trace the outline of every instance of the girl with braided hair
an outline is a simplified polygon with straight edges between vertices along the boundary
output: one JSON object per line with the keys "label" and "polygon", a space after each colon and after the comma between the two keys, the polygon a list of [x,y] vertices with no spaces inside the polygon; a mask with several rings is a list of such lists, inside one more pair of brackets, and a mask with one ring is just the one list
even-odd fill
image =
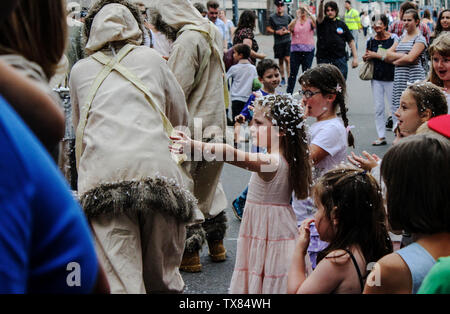
{"label": "girl with braided hair", "polygon": [[267,154],[241,151],[227,144],[217,144],[194,141],[183,133],[171,138],[177,144],[170,148],[174,152],[186,151],[189,157],[189,152],[204,152],[208,155],[253,172],[249,185],[249,190],[240,229],[236,255],[236,263],[231,282],[230,293],[269,294],[286,293],[288,271],[297,235],[296,217],[290,204],[292,192],[299,198],[307,198],[312,183],[304,116],[300,105],[289,95],[268,95],[255,100],[253,117],[250,130],[256,146],[267,149]]}
{"label": "girl with braided hair", "polygon": [[[329,64],[321,64],[304,72],[299,81],[301,88],[299,92],[302,96],[302,103],[305,108],[305,115],[316,118],[316,122],[312,124],[309,130],[310,138],[309,148],[310,150],[310,158],[313,163],[313,179],[318,179],[322,174],[343,162],[346,157],[347,146],[354,146],[354,139],[349,126],[345,101],[346,91],[346,82],[341,72],[336,66]],[[298,226],[304,220],[312,217],[316,209],[311,198],[302,200],[293,195],[293,207],[297,217]],[[311,244],[308,252],[312,263],[312,267],[315,268],[317,251],[318,252],[328,244],[319,240],[319,237],[313,223],[311,231]],[[338,106],[340,110],[342,121],[337,115]]]}

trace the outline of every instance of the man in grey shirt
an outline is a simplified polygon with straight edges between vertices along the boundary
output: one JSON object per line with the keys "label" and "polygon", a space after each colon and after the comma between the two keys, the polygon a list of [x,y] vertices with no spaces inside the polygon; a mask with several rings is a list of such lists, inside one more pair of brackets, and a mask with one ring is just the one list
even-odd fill
{"label": "man in grey shirt", "polygon": [[[286,82],[285,78],[288,78],[290,74],[290,56],[291,36],[289,31],[288,26],[292,20],[291,16],[284,13],[285,9],[283,0],[274,0],[277,7],[276,13],[273,13],[270,17],[269,22],[269,26],[267,26],[267,32],[274,35],[274,57],[279,60],[280,73],[282,78],[281,85],[284,85]],[[285,76],[285,64],[286,66],[286,72],[287,76]]]}

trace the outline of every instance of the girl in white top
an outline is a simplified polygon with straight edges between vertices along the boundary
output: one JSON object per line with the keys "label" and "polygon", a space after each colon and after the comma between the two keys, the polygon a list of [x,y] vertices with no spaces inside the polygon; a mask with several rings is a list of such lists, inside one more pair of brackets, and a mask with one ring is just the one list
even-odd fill
{"label": "girl in white top", "polygon": [[445,32],[435,39],[429,49],[429,53],[431,58],[431,62],[432,66],[428,80],[438,86],[442,87],[447,100],[447,104],[450,105],[450,32]]}
{"label": "girl in white top", "polygon": [[[345,160],[347,145],[354,146],[354,139],[349,127],[346,113],[347,109],[345,104],[346,84],[345,80],[338,68],[333,65],[327,64],[321,64],[308,70],[300,77],[299,81],[302,89],[300,92],[303,96],[302,102],[305,108],[305,115],[316,118],[316,122],[310,127],[310,158],[313,163],[313,180],[317,179],[323,174]],[[293,207],[297,217],[297,222],[299,226],[303,220],[311,218],[316,210],[311,199],[301,200],[293,196]],[[313,226],[311,233],[312,237],[309,253],[313,269],[315,266],[315,254],[327,244],[321,243]],[[342,118],[338,118],[336,112],[339,105]]]}

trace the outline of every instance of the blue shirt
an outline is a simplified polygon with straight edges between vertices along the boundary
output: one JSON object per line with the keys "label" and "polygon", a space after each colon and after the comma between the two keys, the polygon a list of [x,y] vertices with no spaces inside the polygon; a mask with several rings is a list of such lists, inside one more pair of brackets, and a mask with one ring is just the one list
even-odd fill
{"label": "blue shirt", "polygon": [[[253,115],[253,111],[248,108],[250,105],[251,107],[256,97],[253,93],[252,93],[250,97],[248,98],[247,102],[244,107],[240,114],[244,116],[246,120],[246,121],[250,122],[252,119]],[[261,89],[258,91],[264,96],[268,95],[268,93],[267,93]]]}
{"label": "blue shirt", "polygon": [[91,293],[98,275],[98,263],[93,242],[88,224],[80,207],[73,197],[67,184],[48,154],[37,139],[4,99],[0,95],[0,293]]}
{"label": "blue shirt", "polygon": [[225,40],[226,36],[227,29],[225,24],[221,19],[217,18],[214,24],[216,25],[216,26],[219,30],[222,35],[222,39]]}
{"label": "blue shirt", "polygon": [[436,262],[429,252],[418,243],[415,242],[395,252],[396,253],[401,256],[401,257],[407,265],[409,269],[411,274],[412,284],[412,294],[416,294],[418,291],[425,277]]}

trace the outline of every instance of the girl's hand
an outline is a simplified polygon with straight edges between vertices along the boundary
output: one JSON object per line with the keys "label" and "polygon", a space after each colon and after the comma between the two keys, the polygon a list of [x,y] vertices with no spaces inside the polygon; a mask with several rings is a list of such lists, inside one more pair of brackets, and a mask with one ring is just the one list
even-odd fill
{"label": "girl's hand", "polygon": [[363,60],[365,56],[365,60],[363,61],[365,61],[377,58],[377,53],[376,53],[372,51],[368,50],[364,56],[363,58]]}
{"label": "girl's hand", "polygon": [[297,242],[297,246],[299,250],[300,250],[302,254],[306,255],[308,246],[309,246],[310,240],[310,224],[315,221],[313,220],[315,219],[305,219],[301,224],[298,230],[299,234],[299,236]]}
{"label": "girl's hand", "polygon": [[363,156],[358,156],[353,152],[351,152],[351,156],[346,157],[352,164],[369,172],[378,165],[379,160],[381,159],[375,154],[370,155],[368,152],[364,151],[361,153],[367,158],[361,157]]}
{"label": "girl's hand", "polygon": [[235,123],[242,124],[246,121],[246,119],[244,115],[240,114],[236,116],[235,119]]}
{"label": "girl's hand", "polygon": [[169,145],[169,149],[172,153],[179,154],[183,154],[183,153],[192,151],[193,147],[194,141],[191,139],[184,133],[180,131],[175,131],[169,138],[173,141],[173,145]]}

